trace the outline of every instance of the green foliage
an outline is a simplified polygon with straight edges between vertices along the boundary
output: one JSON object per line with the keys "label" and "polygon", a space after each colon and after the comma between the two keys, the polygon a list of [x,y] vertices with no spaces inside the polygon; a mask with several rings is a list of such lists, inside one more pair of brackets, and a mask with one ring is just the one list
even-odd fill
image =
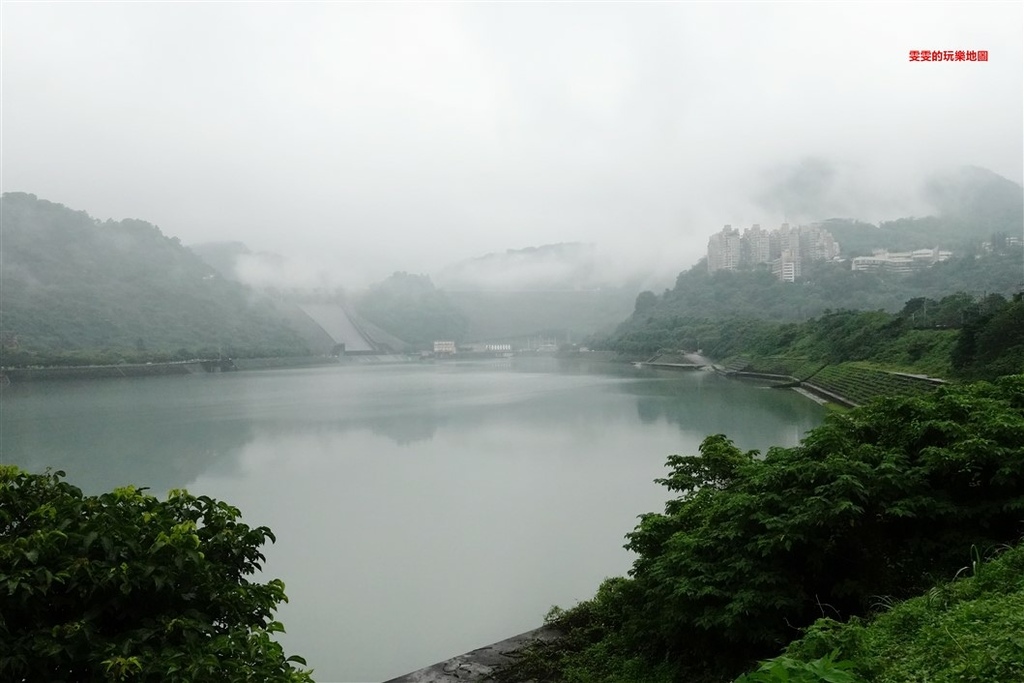
{"label": "green foliage", "polygon": [[[567,633],[564,647],[551,646],[549,678],[555,681],[566,667],[599,667],[595,680],[616,680],[605,673],[632,661],[646,661],[650,671],[667,666],[674,681],[718,681],[738,675],[753,662],[780,650],[798,629],[826,614],[843,619],[870,611],[880,595],[901,599],[926,590],[936,577],[952,575],[962,564],[963,549],[1013,542],[1024,530],[1024,376],[1011,376],[995,384],[947,385],[926,396],[880,399],[858,409],[831,414],[795,448],[771,448],[762,459],[757,452],[741,452],[722,434],[706,438],[697,456],[670,456],[668,476],[659,481],[674,494],[661,514],[643,514],[626,547],[637,554],[629,579],[607,581],[595,598],[558,614],[555,624]],[[825,657],[839,646],[833,643],[804,660],[822,660],[808,666],[775,662],[762,672],[766,676],[839,675],[846,670]]]}
{"label": "green foliage", "polygon": [[[943,377],[957,376],[972,379],[990,379],[1024,370],[1024,300],[1020,294],[1008,301],[997,293],[978,298],[960,291],[937,300],[921,297],[909,300],[897,315],[880,311],[832,311],[801,323],[774,323],[754,319],[708,320],[650,317],[644,331],[630,330],[626,324],[610,339],[592,344],[597,348],[610,348],[625,354],[648,355],[663,349],[696,348],[717,359],[728,370],[787,375],[803,380],[811,376],[826,381],[817,375],[823,366],[854,362],[870,364],[876,371],[887,370]],[[885,378],[878,372],[875,390],[849,397],[858,403],[884,393],[905,393],[895,378]],[[866,367],[855,370],[826,369],[825,375],[870,373]]]}
{"label": "green foliage", "polygon": [[864,683],[864,679],[850,671],[854,664],[847,660],[835,662],[836,653],[831,653],[813,661],[802,661],[788,657],[782,656],[764,662],[756,671],[739,677],[735,683]]}
{"label": "green foliage", "polygon": [[286,598],[281,580],[255,584],[249,578],[261,568],[260,545],[275,538],[267,527],[250,528],[239,521],[240,511],[225,503],[175,490],[163,502],[131,486],[98,496],[84,496],[79,489],[62,480],[63,472],[36,475],[0,465],[0,678],[9,681],[288,681],[310,681],[309,675],[292,665],[305,663],[299,657],[287,657],[272,635],[284,629],[273,617],[276,606]]}
{"label": "green foliage", "polygon": [[6,193],[0,206],[3,235],[0,276],[4,304],[0,310],[0,337],[3,343],[3,365],[35,365],[73,363],[85,357],[87,362],[160,361],[185,350],[188,358],[211,355],[300,355],[306,351],[304,342],[284,321],[274,305],[237,282],[228,282],[175,239],[166,237],[154,225],[134,219],[100,222],[83,213],[22,193]]}
{"label": "green foliage", "polygon": [[657,297],[652,291],[643,291],[637,296],[634,307],[634,314],[637,315],[643,314],[653,309],[657,304]]}
{"label": "green foliage", "polygon": [[853,619],[844,624],[827,618],[815,622],[803,637],[787,647],[786,659],[807,662],[827,650],[849,659],[854,670],[869,680],[885,683],[928,681],[936,683],[1006,681],[1024,680],[1024,548],[1019,545],[986,562],[979,562],[975,553],[971,557],[972,576],[938,584],[922,595],[898,604],[869,620]]}
{"label": "green foliage", "polygon": [[959,333],[955,330],[927,329],[907,329],[898,337],[880,344],[870,359],[883,367],[907,369],[934,377],[948,377],[952,375],[951,354]]}
{"label": "green foliage", "polygon": [[[946,387],[927,397],[879,400],[860,410],[829,416],[823,426],[809,433],[799,448],[770,450],[763,460],[741,453],[722,436],[706,438],[698,458],[674,456],[669,459],[671,474],[661,482],[682,497],[668,501],[664,514],[643,515],[627,546],[639,555],[631,572],[644,599],[634,620],[647,648],[685,658],[683,643],[719,650],[728,641],[734,651],[755,655],[787,641],[790,625],[806,624],[825,607],[845,615],[864,612],[872,594],[904,595],[922,587],[925,575],[950,569],[958,560],[955,549],[977,543],[986,545],[1015,539],[1022,531],[1020,519],[1024,506],[1024,412],[1019,404],[1024,377],[1008,378],[998,386]],[[658,624],[654,633],[642,626],[642,618]]]}
{"label": "green foliage", "polygon": [[624,618],[623,610],[633,599],[629,593],[633,588],[633,583],[623,578],[611,578],[602,583],[594,598],[580,603],[567,611],[554,606],[545,618],[545,624],[559,632],[560,638],[535,640],[514,654],[512,662],[496,671],[495,680],[499,683],[519,683],[526,680],[549,683],[671,683],[674,679],[675,668],[670,662],[652,663],[632,650],[617,630]]}
{"label": "green foliage", "polygon": [[979,311],[963,328],[951,354],[952,364],[960,374],[967,377],[989,379],[1005,374],[1024,372],[1024,295],[1018,294],[1010,301],[987,301],[988,305]]}
{"label": "green foliage", "polygon": [[[780,333],[787,325],[815,317],[834,326],[843,322],[834,316],[877,316],[875,322],[864,318],[865,329],[851,323],[845,330],[853,335],[832,334],[831,338],[844,344],[835,350],[847,360],[864,360],[884,342],[893,340],[909,328],[928,329],[960,328],[979,314],[989,300],[995,301],[1019,291],[1022,252],[1018,247],[1017,252],[955,258],[909,276],[890,275],[852,271],[843,264],[821,262],[808,267],[801,282],[786,284],[764,271],[719,271],[708,274],[704,260],[678,276],[675,287],[658,296],[653,304],[646,296],[638,309],[607,338],[589,340],[589,346],[639,356],[663,349],[700,348],[718,358],[741,352],[778,353],[786,344]],[[879,330],[876,326],[883,323],[884,310],[893,316],[903,307],[903,313],[896,316],[902,321],[897,328]],[[764,329],[780,329],[779,337],[765,336]],[[775,351],[763,350],[752,344],[769,343]],[[925,302],[923,309],[909,307],[916,302]],[[861,357],[849,357],[851,350]],[[880,330],[882,337],[872,336]]]}

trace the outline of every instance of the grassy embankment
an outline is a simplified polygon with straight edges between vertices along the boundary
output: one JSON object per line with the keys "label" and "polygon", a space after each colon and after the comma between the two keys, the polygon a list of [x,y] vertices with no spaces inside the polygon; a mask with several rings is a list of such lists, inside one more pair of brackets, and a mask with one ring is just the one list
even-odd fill
{"label": "grassy embankment", "polygon": [[895,604],[879,598],[877,615],[869,619],[853,618],[845,623],[826,617],[814,623],[803,637],[791,644],[783,656],[764,662],[759,671],[741,677],[736,683],[768,683],[785,680],[795,683],[816,681],[895,683],[926,681],[933,683],[983,683],[1024,680],[1024,545],[1009,549],[984,563],[976,553],[955,579],[938,583],[923,595]]}

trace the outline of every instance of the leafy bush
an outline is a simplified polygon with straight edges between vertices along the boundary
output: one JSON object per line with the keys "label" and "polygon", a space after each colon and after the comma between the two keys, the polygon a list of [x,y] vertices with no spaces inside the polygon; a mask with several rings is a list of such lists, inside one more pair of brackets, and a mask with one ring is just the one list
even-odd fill
{"label": "leafy bush", "polygon": [[845,617],[868,610],[872,594],[906,597],[957,565],[961,548],[1013,541],[1021,535],[1024,506],[1024,376],[1004,379],[997,385],[950,386],[924,397],[879,400],[862,409],[827,417],[823,426],[809,432],[800,447],[771,449],[763,460],[739,451],[723,435],[706,438],[699,457],[670,456],[671,474],[660,482],[681,496],[667,502],[664,514],[645,514],[626,546],[638,554],[632,572],[640,600],[626,627],[637,631],[637,644],[655,655],[685,658],[691,650],[743,653],[754,658],[789,641],[794,627],[808,624],[825,610]]}
{"label": "leafy bush", "polygon": [[843,625],[827,618],[816,622],[805,636],[788,647],[785,659],[803,664],[825,651],[847,658],[851,669],[869,680],[885,683],[925,680],[937,683],[1007,681],[1024,681],[1024,546],[1017,546],[984,563],[973,559],[968,572],[960,571],[960,580],[942,582],[920,596],[896,605],[869,621],[854,619]]}
{"label": "leafy bush", "polygon": [[[628,579],[609,580],[593,599],[558,614],[553,624],[567,634],[561,645],[549,646],[550,673],[539,680],[561,680],[566,672],[598,667],[591,680],[644,680],[619,673],[644,660],[649,672],[671,670],[670,680],[697,682],[730,680],[758,660],[778,652],[800,630],[826,614],[841,619],[869,612],[880,594],[899,600],[924,591],[939,577],[952,575],[962,563],[963,548],[992,546],[1017,540],[1024,530],[1024,376],[1010,376],[994,384],[947,385],[926,396],[881,399],[861,408],[828,416],[822,426],[808,433],[798,448],[772,448],[762,460],[757,452],[742,453],[723,434],[706,438],[697,456],[669,456],[670,475],[659,481],[675,494],[660,514],[645,514],[626,544],[637,556]],[[832,645],[810,657],[822,658],[837,647]],[[781,670],[760,672],[767,676],[788,674],[783,664]]]}
{"label": "leafy bush", "polygon": [[310,680],[308,673],[295,668],[292,663],[306,664],[300,657],[286,657],[271,635],[284,629],[272,616],[277,605],[286,598],[281,580],[255,584],[248,578],[261,568],[260,545],[275,538],[267,527],[250,528],[239,521],[240,511],[225,503],[175,490],[162,502],[138,488],[127,487],[97,496],[88,496],[62,479],[63,473],[29,474],[10,466],[0,466],[0,679],[7,681],[133,681],[190,682],[199,680],[293,682]]}
{"label": "leafy bush", "polygon": [[734,683],[863,683],[863,679],[850,671],[854,663],[847,661],[835,662],[835,653],[831,653],[813,661],[803,661],[783,656],[766,661],[754,672],[742,676]]}

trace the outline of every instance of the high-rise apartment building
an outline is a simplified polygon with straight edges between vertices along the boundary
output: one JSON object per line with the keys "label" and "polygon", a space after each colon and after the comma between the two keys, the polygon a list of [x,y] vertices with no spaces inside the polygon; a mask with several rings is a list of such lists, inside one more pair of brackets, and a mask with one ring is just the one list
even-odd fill
{"label": "high-rise apartment building", "polygon": [[764,230],[756,223],[741,234],[729,224],[723,230],[710,237],[708,245],[708,272],[725,269],[732,270],[755,267],[759,264],[769,264],[773,273],[782,280],[791,282],[800,277],[804,261],[836,259],[839,254],[839,247],[830,233],[818,226],[792,227],[784,222],[778,229],[770,231]]}
{"label": "high-rise apartment building", "polygon": [[741,238],[741,244],[743,260],[744,264],[750,264],[769,263],[771,260],[771,242],[769,232],[761,229],[759,224],[754,224],[752,227],[745,230]]}
{"label": "high-rise apartment building", "polygon": [[799,228],[799,237],[801,254],[808,260],[831,260],[839,257],[839,247],[831,233],[817,226],[812,225]]}
{"label": "high-rise apartment building", "polygon": [[742,246],[740,233],[730,225],[725,225],[722,231],[711,236],[708,245],[708,264],[709,272],[725,269],[734,270],[742,265]]}

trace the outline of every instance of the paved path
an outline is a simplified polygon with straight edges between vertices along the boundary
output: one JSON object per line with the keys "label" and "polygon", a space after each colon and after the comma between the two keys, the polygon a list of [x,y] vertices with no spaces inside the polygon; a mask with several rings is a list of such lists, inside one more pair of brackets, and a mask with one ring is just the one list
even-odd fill
{"label": "paved path", "polygon": [[509,661],[508,654],[515,651],[534,639],[550,640],[557,637],[557,632],[549,627],[541,627],[449,659],[408,674],[389,680],[384,683],[483,683],[497,667]]}

